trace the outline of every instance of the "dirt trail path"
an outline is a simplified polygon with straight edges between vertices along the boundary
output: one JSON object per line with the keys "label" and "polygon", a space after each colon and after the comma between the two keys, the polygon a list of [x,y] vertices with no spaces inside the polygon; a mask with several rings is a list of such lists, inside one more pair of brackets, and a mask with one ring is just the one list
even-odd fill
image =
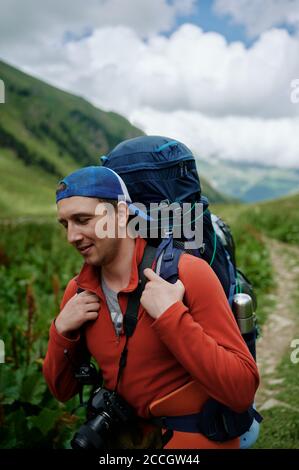
{"label": "dirt trail path", "polygon": [[267,244],[269,248],[277,287],[274,294],[276,299],[276,305],[273,312],[269,315],[267,322],[264,326],[262,336],[257,342],[257,355],[259,368],[261,376],[261,384],[256,397],[256,402],[260,411],[277,406],[291,407],[286,403],[280,402],[275,399],[275,390],[270,386],[282,384],[284,379],[278,377],[275,373],[277,367],[284,354],[288,351],[293,351],[290,347],[291,342],[296,336],[296,328],[299,318],[295,299],[295,295],[299,287],[299,248],[282,243],[271,239],[267,239]]}

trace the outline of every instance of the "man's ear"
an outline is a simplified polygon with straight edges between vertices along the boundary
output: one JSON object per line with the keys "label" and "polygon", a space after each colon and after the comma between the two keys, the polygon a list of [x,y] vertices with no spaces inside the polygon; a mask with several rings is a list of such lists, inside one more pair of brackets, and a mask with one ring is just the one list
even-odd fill
{"label": "man's ear", "polygon": [[119,229],[124,229],[126,228],[129,216],[129,210],[127,205],[126,202],[122,201],[119,201],[117,205],[117,215],[118,225]]}

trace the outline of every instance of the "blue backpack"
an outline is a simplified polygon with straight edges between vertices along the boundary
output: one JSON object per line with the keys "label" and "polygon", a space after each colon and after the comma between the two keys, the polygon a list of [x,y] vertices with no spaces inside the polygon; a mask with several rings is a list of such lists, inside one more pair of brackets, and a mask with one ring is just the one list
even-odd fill
{"label": "blue backpack", "polygon": [[[250,294],[256,309],[256,299],[251,283],[236,266],[234,241],[228,226],[218,217],[210,213],[208,199],[201,194],[201,187],[194,157],[191,151],[182,142],[159,136],[142,136],[124,141],[115,147],[109,154],[101,157],[102,164],[118,173],[126,184],[133,203],[142,203],[149,213],[151,203],[162,203],[168,205],[172,203],[189,203],[191,208],[199,201],[203,206],[203,242],[200,247],[186,250],[183,245],[187,238],[173,238],[172,218],[167,229],[167,237],[161,220],[158,219],[160,237],[152,239],[147,232],[148,243],[156,247],[156,260],[159,260],[159,275],[169,282],[174,283],[178,280],[178,265],[180,256],[185,252],[204,259],[213,269],[221,283],[231,306],[235,293],[244,292]],[[262,419],[252,405],[245,413],[237,413],[213,399],[209,399],[199,414],[176,418],[170,417],[162,424],[170,429],[189,431],[200,428],[201,432],[210,439],[222,442],[241,435],[241,447],[246,448],[253,444],[258,435],[259,425]],[[242,335],[252,355],[256,360],[256,344],[257,330],[255,326],[252,331]]]}

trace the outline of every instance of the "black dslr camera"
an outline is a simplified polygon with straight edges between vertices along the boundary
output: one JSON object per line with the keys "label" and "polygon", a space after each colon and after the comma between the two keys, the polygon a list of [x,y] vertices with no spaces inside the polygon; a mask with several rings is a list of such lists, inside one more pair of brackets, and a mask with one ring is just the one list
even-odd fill
{"label": "black dslr camera", "polygon": [[[136,418],[133,408],[129,405],[115,392],[102,387],[97,387],[92,393],[87,403],[87,421],[81,426],[72,439],[71,443],[72,449],[107,449],[109,440],[114,432],[117,433],[118,428],[124,425],[133,423]],[[82,385],[95,384],[98,380],[96,371],[92,364],[86,364],[81,366],[75,375]]]}
{"label": "black dslr camera", "polygon": [[107,443],[110,433],[120,424],[132,423],[135,417],[134,410],[116,393],[103,388],[98,388],[90,398],[87,405],[88,411],[88,419],[79,429],[72,440],[71,445],[73,449],[108,449]]}

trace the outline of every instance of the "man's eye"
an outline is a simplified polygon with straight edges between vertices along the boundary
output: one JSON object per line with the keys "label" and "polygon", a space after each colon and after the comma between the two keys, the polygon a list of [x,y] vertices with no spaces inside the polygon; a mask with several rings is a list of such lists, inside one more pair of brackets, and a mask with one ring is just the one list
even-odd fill
{"label": "man's eye", "polygon": [[78,223],[80,224],[84,224],[83,225],[88,223],[90,219],[89,218],[87,219],[78,219]]}

